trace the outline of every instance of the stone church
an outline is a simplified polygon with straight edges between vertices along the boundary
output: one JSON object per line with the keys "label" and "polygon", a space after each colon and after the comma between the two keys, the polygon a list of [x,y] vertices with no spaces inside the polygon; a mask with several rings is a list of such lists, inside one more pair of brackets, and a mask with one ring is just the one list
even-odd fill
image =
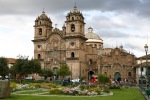
{"label": "stone church", "polygon": [[34,28],[34,40],[31,41],[34,43],[34,59],[39,59],[41,63],[43,69],[48,70],[52,70],[55,75],[57,76],[57,72],[61,65],[66,63],[69,67],[72,73],[71,77],[74,79],[81,78],[88,80],[90,79],[92,75],[97,75],[100,73],[106,74],[107,75],[113,80],[117,79],[119,76],[122,80],[127,79],[134,79],[135,77],[135,72],[133,68],[133,66],[135,63],[135,57],[134,55],[129,53],[123,49],[123,46],[118,47],[114,48],[104,48],[103,45],[103,40],[95,33],[93,33],[93,28],[91,27],[88,28],[88,33],[85,33],[85,26],[84,17],[82,13],[80,12],[76,6],[74,6],[74,7],[66,16],[65,24],[63,25],[62,29],[58,29],[57,27],[53,28],[51,19],[47,16],[45,12],[43,11],[41,15],[36,18]]}

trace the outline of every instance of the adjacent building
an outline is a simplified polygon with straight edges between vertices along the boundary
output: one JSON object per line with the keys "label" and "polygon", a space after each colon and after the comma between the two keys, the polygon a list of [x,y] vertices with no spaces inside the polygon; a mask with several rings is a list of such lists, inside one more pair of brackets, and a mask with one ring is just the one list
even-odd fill
{"label": "adjacent building", "polygon": [[[150,82],[150,54],[148,55],[146,57],[146,55],[136,58],[137,63],[136,64],[134,67],[135,67],[136,71],[136,80],[138,84],[144,84],[142,85],[146,84],[146,80],[147,78]],[[146,74],[147,71],[147,76]]]}

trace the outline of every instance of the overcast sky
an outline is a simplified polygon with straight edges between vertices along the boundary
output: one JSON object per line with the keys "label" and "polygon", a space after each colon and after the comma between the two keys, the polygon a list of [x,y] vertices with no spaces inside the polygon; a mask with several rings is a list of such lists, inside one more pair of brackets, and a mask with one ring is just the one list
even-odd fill
{"label": "overcast sky", "polygon": [[[65,18],[68,12],[74,8],[75,2],[77,7],[82,13],[85,19],[85,32],[86,34],[90,25],[93,29],[94,33],[98,34],[102,38],[104,42],[104,48],[115,48],[117,45],[118,47],[122,44],[124,48],[127,52],[133,53],[135,56],[139,57],[145,55],[144,46],[147,43],[149,47],[150,21],[150,0],[0,0],[0,46],[1,44],[0,52],[0,56],[16,58],[19,55],[23,55],[28,56],[32,58],[34,54],[33,52],[34,50],[32,41],[30,41],[34,39],[34,27],[33,27],[35,19],[41,14],[44,8],[45,13],[49,16],[53,23],[54,28],[57,23],[60,30],[65,20]],[[148,52],[149,53],[150,49]]]}

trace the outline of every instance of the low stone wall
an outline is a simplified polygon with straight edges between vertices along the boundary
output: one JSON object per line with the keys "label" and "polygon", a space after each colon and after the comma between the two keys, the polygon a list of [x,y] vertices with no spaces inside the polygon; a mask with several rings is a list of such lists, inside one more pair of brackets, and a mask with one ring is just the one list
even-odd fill
{"label": "low stone wall", "polygon": [[0,100],[2,98],[6,98],[10,97],[11,90],[10,85],[10,84],[9,80],[0,80]]}

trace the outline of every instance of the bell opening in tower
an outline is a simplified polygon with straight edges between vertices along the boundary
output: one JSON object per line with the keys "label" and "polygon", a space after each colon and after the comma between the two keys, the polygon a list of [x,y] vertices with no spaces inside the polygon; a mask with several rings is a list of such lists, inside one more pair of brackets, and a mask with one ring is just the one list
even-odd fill
{"label": "bell opening in tower", "polygon": [[75,30],[75,25],[73,23],[71,26],[71,31],[74,32]]}

